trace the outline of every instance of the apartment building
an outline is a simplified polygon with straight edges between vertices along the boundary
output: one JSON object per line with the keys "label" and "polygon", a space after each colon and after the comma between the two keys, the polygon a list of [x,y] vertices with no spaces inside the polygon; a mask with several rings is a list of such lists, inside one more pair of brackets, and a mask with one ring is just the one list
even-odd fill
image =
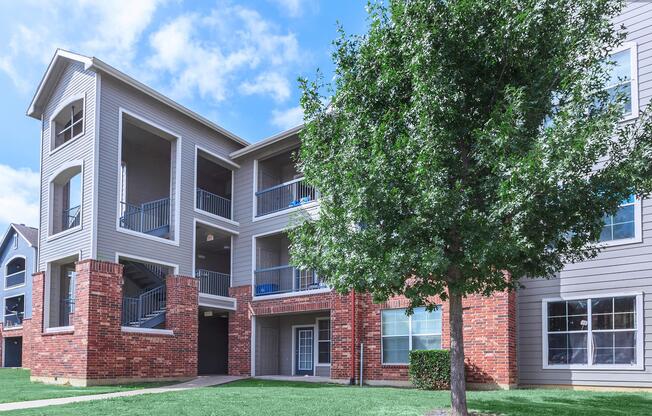
{"label": "apartment building", "polygon": [[[98,59],[60,50],[56,51],[27,113],[41,123],[41,196],[37,270],[33,278],[33,314],[23,326],[33,380],[80,385],[113,383],[126,380],[185,379],[200,373],[263,376],[312,376],[332,380],[407,383],[408,352],[413,349],[447,348],[449,342],[446,304],[433,313],[418,308],[410,318],[405,315],[406,299],[398,298],[376,305],[366,293],[336,294],[315,272],[292,267],[287,232],[299,216],[318,216],[319,193],[304,181],[293,160],[300,145],[300,126],[252,145]],[[651,387],[652,327],[643,325],[652,315],[647,219],[650,201],[633,199],[605,223],[604,251],[596,260],[569,266],[556,278],[526,281],[519,293],[498,293],[491,297],[472,296],[465,300],[465,339],[469,383],[495,387],[537,384]],[[631,92],[626,119],[634,119],[652,93],[652,55],[651,4],[635,1],[620,18],[630,30],[626,45],[613,54],[618,63],[614,87]]]}
{"label": "apartment building", "polygon": [[23,338],[24,320],[31,318],[32,273],[36,270],[37,247],[38,241],[38,230],[21,224],[11,224],[0,241],[0,303],[3,309],[2,319],[0,323],[0,362],[2,367],[20,367],[28,364],[28,355],[23,353]]}

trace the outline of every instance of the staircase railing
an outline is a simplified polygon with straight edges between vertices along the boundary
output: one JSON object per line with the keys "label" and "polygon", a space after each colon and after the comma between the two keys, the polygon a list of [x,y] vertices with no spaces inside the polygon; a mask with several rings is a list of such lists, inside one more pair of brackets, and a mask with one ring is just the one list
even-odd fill
{"label": "staircase railing", "polygon": [[231,200],[199,188],[196,190],[197,209],[205,211],[224,218],[231,219]]}
{"label": "staircase railing", "polygon": [[195,275],[199,280],[199,292],[206,294],[220,296],[229,296],[230,279],[230,275],[222,273],[201,269],[196,269]]}
{"label": "staircase railing", "polygon": [[137,205],[121,202],[121,209],[120,226],[130,230],[144,233],[148,233],[153,231],[170,225],[170,197],[161,199]]}
{"label": "staircase railing", "polygon": [[162,285],[142,293],[137,298],[127,297],[123,297],[123,317],[122,321],[123,325],[135,325],[140,326],[144,321],[165,311],[166,303],[166,287]]}
{"label": "staircase railing", "polygon": [[314,188],[306,183],[303,178],[300,178],[256,192],[256,201],[257,203],[256,216],[261,216],[303,205],[314,201],[318,198],[318,194]]}

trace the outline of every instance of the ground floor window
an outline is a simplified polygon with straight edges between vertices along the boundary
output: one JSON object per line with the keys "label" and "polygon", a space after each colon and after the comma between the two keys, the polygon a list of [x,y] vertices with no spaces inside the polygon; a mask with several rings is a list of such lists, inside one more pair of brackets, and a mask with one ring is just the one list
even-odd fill
{"label": "ground floor window", "polygon": [[568,300],[552,300],[544,301],[544,350],[545,354],[544,363],[548,366],[565,366],[570,365],[589,366],[633,366],[638,364],[642,339],[640,318],[642,309],[642,300],[640,295],[630,295],[628,296],[590,297]]}
{"label": "ground floor window", "polygon": [[410,316],[406,315],[406,309],[391,309],[383,310],[381,315],[382,347],[382,364],[409,364],[409,350],[429,350],[441,348],[442,319],[441,305],[436,310],[429,312],[423,307],[414,309],[414,313]]}
{"label": "ground floor window", "polygon": [[330,352],[331,346],[331,325],[330,318],[326,319],[320,319],[317,321],[318,325],[318,364],[330,364],[331,360],[331,356]]}

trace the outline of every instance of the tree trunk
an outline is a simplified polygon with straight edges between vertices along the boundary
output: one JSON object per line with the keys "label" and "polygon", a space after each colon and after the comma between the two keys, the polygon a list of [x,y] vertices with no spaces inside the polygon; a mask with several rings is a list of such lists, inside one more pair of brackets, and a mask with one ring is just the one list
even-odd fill
{"label": "tree trunk", "polygon": [[466,390],[464,360],[463,331],[463,317],[462,296],[449,290],[449,313],[450,335],[451,369],[451,393],[452,415],[457,416],[468,416],[466,397]]}

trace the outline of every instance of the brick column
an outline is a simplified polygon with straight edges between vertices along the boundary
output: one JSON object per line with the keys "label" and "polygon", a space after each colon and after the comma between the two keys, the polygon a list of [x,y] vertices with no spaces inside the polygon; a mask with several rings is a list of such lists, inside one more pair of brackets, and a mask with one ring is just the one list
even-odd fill
{"label": "brick column", "polygon": [[[331,378],[345,380],[349,380],[351,376],[351,337],[352,333],[351,328],[351,295],[342,295],[334,294],[332,299],[331,320]],[[362,322],[358,314],[357,332],[359,335]],[[359,357],[357,351],[353,351],[356,356],[356,369],[358,368],[359,362]],[[360,302],[356,302],[358,312],[362,312],[360,308]]]}
{"label": "brick column", "polygon": [[169,353],[172,359],[176,357],[179,361],[176,365],[172,365],[166,377],[179,378],[196,377],[198,368],[198,332],[199,312],[198,308],[199,286],[198,280],[192,277],[175,275],[166,277],[166,288],[167,292],[166,301],[166,329],[174,331],[174,340],[169,347]]}
{"label": "brick column", "polygon": [[251,339],[252,335],[251,328],[251,318],[250,303],[252,298],[251,289],[251,285],[229,288],[230,296],[237,299],[237,310],[229,313],[228,332],[229,341],[228,344],[228,371],[229,375],[240,376],[247,376],[251,375]]}

